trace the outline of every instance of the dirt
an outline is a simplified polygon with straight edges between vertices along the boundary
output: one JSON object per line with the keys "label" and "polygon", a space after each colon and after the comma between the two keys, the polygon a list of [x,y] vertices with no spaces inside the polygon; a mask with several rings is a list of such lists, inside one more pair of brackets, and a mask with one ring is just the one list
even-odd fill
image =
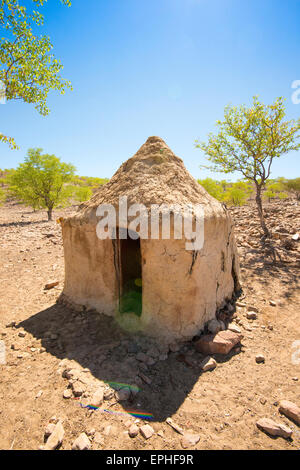
{"label": "dirt", "polygon": [[[300,449],[300,428],[278,412],[278,402],[283,398],[299,405],[300,362],[295,359],[295,341],[300,340],[299,291],[300,241],[291,241],[293,234],[300,232],[300,204],[293,200],[266,205],[267,221],[275,235],[272,246],[263,246],[254,207],[236,208],[232,210],[237,226],[236,231],[242,271],[243,292],[238,301],[245,303],[247,307],[234,306],[231,316],[244,335],[241,348],[237,348],[226,356],[214,355],[218,365],[213,371],[202,373],[200,367],[203,356],[195,350],[193,343],[186,344],[180,351],[171,352],[167,358],[148,366],[136,358],[139,352],[147,353],[150,343],[144,338],[129,337],[109,318],[93,312],[78,312],[56,303],[63,287],[64,265],[61,228],[55,219],[69,215],[73,208],[56,211],[53,222],[46,222],[46,212],[32,212],[30,208],[9,204],[0,208],[1,259],[0,272],[0,338],[6,346],[6,364],[0,365],[0,449],[39,449],[44,443],[44,430],[53,415],[62,420],[65,434],[61,449],[71,449],[74,440],[83,432],[89,434],[92,449],[181,449],[183,437],[166,422],[169,416],[186,434],[198,434],[200,439],[192,449]],[[80,400],[62,398],[69,385],[62,373],[67,366],[86,374],[87,383],[100,384],[111,382],[134,384],[141,390],[127,402],[117,402],[115,396],[104,402],[104,406],[97,410],[80,407]],[[148,413],[154,417],[149,423],[156,433],[147,441],[141,434],[131,439],[128,434],[129,425],[137,419],[129,414],[127,410]],[[292,439],[272,438],[257,428],[256,423],[260,418],[270,418],[293,429]],[[248,305],[258,309],[256,321],[246,319]],[[254,360],[260,353],[266,360],[259,364]],[[51,282],[60,284],[48,290],[43,289]],[[139,419],[138,426],[146,425],[147,420]],[[15,327],[6,327],[11,322],[16,322]]]}

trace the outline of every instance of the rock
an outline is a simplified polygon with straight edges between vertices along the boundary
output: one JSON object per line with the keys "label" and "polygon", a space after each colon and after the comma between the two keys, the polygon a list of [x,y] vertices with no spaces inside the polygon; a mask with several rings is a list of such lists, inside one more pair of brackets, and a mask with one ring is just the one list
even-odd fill
{"label": "rock", "polygon": [[51,282],[45,285],[44,290],[50,290],[58,286],[59,285],[59,281],[53,281],[55,282]]}
{"label": "rock", "polygon": [[19,337],[24,338],[26,335],[26,333],[22,331],[21,330],[18,334]]}
{"label": "rock", "polygon": [[292,430],[290,429],[286,426],[280,423],[281,424],[279,424],[268,418],[263,418],[256,422],[257,427],[261,430],[272,436],[277,436],[285,438],[290,438],[292,435]]}
{"label": "rock", "polygon": [[166,419],[166,423],[170,426],[177,432],[182,435],[184,435],[183,429],[178,425],[177,425],[170,417]]}
{"label": "rock", "polygon": [[71,389],[66,389],[63,393],[63,398],[68,399],[70,399],[72,397],[72,393]]}
{"label": "rock", "polygon": [[147,355],[142,352],[139,352],[136,356],[136,358],[138,361],[146,363],[148,360],[149,359]]}
{"label": "rock", "polygon": [[234,346],[235,346],[240,342],[244,335],[227,330],[225,331],[221,331],[215,335],[206,335],[199,339],[195,344],[195,349],[204,354],[228,354]]}
{"label": "rock", "polygon": [[105,389],[104,392],[104,400],[109,400],[113,398],[115,393],[113,389]]}
{"label": "rock", "polygon": [[104,445],[104,439],[101,434],[100,432],[96,432],[94,436],[94,440],[93,438],[94,443],[98,444],[99,445]]}
{"label": "rock", "polygon": [[72,448],[72,450],[81,450],[81,451],[90,449],[91,445],[90,441],[88,437],[85,433],[81,433],[73,443]]}
{"label": "rock", "polygon": [[104,397],[104,392],[103,388],[99,388],[93,395],[92,397],[91,404],[93,406],[98,407],[103,403]]}
{"label": "rock", "polygon": [[75,397],[80,397],[84,392],[85,391],[82,384],[78,381],[77,381],[72,384],[73,393]]}
{"label": "rock", "polygon": [[131,394],[130,389],[128,388],[122,388],[116,392],[116,399],[119,401],[126,401],[130,398]]}
{"label": "rock", "polygon": [[276,307],[277,305],[277,303],[275,301],[271,300],[269,302],[270,306]]}
{"label": "rock", "polygon": [[11,322],[6,325],[6,328],[12,328],[16,326],[16,322],[14,321]]}
{"label": "rock", "polygon": [[262,354],[258,354],[260,355],[257,355],[255,359],[257,361],[255,362],[259,364],[261,363],[265,363],[265,358]]}
{"label": "rock", "polygon": [[173,343],[169,345],[169,351],[175,353],[179,351],[181,347],[180,345],[176,343]]}
{"label": "rock", "polygon": [[53,432],[55,428],[55,424],[53,423],[48,423],[48,424],[45,429],[44,435],[45,439],[48,439],[49,437]]}
{"label": "rock", "polygon": [[248,320],[256,320],[257,318],[257,313],[253,311],[248,311],[250,312],[247,312],[246,316]]}
{"label": "rock", "polygon": [[209,371],[215,369],[217,366],[217,362],[211,357],[207,357],[201,362],[200,366],[203,372]]}
{"label": "rock", "polygon": [[296,424],[300,425],[300,408],[294,403],[290,401],[285,400],[281,400],[279,406],[279,412],[283,414],[294,421]]}
{"label": "rock", "polygon": [[235,324],[234,323],[230,323],[228,326],[228,330],[233,332],[239,334],[241,333],[241,329]]}
{"label": "rock", "polygon": [[299,233],[297,233],[293,235],[292,238],[293,241],[298,241],[300,237]]}
{"label": "rock", "polygon": [[140,432],[145,439],[148,439],[152,437],[155,432],[153,428],[148,424],[141,426],[140,431]]}
{"label": "rock", "polygon": [[131,438],[133,438],[137,436],[139,432],[139,429],[137,425],[136,424],[132,424],[129,429],[128,433]]}
{"label": "rock", "polygon": [[248,306],[247,310],[249,311],[247,312],[253,312],[258,313],[259,311],[259,309],[257,307],[253,306]]}
{"label": "rock", "polygon": [[187,448],[195,446],[200,440],[200,436],[195,434],[191,434],[187,433],[188,434],[185,434],[181,441],[181,446],[182,444],[183,449],[187,449]]}
{"label": "rock", "polygon": [[218,332],[222,330],[222,328],[220,323],[217,319],[213,319],[209,321],[207,325],[208,331],[213,334],[217,334]]}
{"label": "rock", "polygon": [[53,430],[44,447],[44,450],[54,450],[62,444],[64,436],[64,429],[60,420],[55,426]]}
{"label": "rock", "polygon": [[244,303],[237,301],[236,304],[237,307],[245,308],[247,305]]}

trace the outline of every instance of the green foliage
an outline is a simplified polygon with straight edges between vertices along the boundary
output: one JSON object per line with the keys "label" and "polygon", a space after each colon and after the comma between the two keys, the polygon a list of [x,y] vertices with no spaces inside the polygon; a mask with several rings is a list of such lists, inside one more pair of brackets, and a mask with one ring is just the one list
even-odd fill
{"label": "green foliage", "polygon": [[284,185],[286,190],[290,191],[296,194],[297,199],[300,200],[300,177],[297,178],[285,181]]}
{"label": "green foliage", "polygon": [[93,193],[91,188],[87,186],[72,186],[72,196],[75,201],[80,203],[88,200],[91,198]]}
{"label": "green foliage", "polygon": [[288,194],[284,192],[285,186],[285,182],[284,178],[279,178],[275,180],[269,180],[266,184],[266,190],[263,195],[264,199],[267,199],[270,203],[272,199],[277,198],[284,199],[289,196],[288,195]]}
{"label": "green foliage", "polygon": [[245,204],[249,198],[253,190],[251,183],[244,181],[240,181],[233,183],[225,181],[226,180],[218,181],[214,180],[210,178],[207,178],[203,180],[198,180],[199,184],[201,184],[211,196],[215,197],[218,200],[227,204],[232,205],[240,206]]}
{"label": "green foliage", "polygon": [[212,196],[218,200],[221,201],[223,200],[224,190],[224,186],[219,182],[211,178],[207,178],[202,180],[198,180],[198,183]]}
{"label": "green foliage", "polygon": [[273,160],[290,151],[300,149],[300,143],[296,143],[299,138],[300,120],[283,121],[285,114],[285,110],[282,98],[278,98],[273,105],[265,105],[259,102],[257,97],[253,97],[253,107],[247,108],[243,105],[239,107],[227,106],[224,113],[224,121],[217,121],[218,135],[209,134],[208,144],[196,141],[196,147],[200,148],[207,156],[212,165],[209,169],[219,172],[230,173],[238,171],[247,179],[264,184],[269,177]]}
{"label": "green foliage", "polygon": [[253,97],[253,107],[247,108],[243,105],[238,107],[228,106],[224,109],[224,121],[217,121],[218,134],[209,134],[208,143],[196,142],[196,146],[202,150],[212,164],[208,168],[213,171],[227,173],[240,172],[246,180],[254,181],[256,188],[256,202],[261,223],[265,236],[269,236],[269,232],[265,224],[261,198],[261,193],[271,173],[271,168],[273,161],[283,155],[300,148],[299,137],[300,119],[296,120],[284,121],[285,113],[283,98],[278,98],[272,105],[265,105],[259,101],[257,97]]}
{"label": "green foliage", "polygon": [[[35,34],[36,28],[43,25],[44,18],[38,9],[48,0],[32,0],[33,8],[22,6],[20,0],[0,0],[0,26],[4,35],[0,40],[0,81],[4,84],[6,100],[20,99],[25,102],[34,104],[40,114],[46,115],[50,112],[47,103],[48,94],[53,89],[64,95],[66,88],[72,88],[70,83],[61,78],[60,72],[63,67],[59,60],[55,58],[51,51],[53,47],[48,36]],[[8,143],[13,150],[18,147],[12,137],[8,137],[0,133],[0,142]],[[70,0],[60,0],[64,5],[71,6]]]}
{"label": "green foliage", "polygon": [[2,189],[0,189],[0,207],[6,200],[6,192]]}
{"label": "green foliage", "polygon": [[74,175],[75,169],[73,165],[64,163],[54,155],[42,154],[42,149],[29,149],[24,163],[19,166],[9,179],[10,189],[11,194],[20,200],[36,209],[47,208],[49,221],[52,217],[52,210],[60,204],[65,204],[70,196],[70,192],[65,184],[71,181]]}

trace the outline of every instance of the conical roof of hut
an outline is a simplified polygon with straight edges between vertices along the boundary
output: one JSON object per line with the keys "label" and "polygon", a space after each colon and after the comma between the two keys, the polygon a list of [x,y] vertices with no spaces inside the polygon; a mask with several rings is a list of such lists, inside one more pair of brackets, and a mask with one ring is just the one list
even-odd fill
{"label": "conical roof of hut", "polygon": [[99,205],[104,204],[112,204],[117,208],[119,204],[119,197],[127,196],[129,204],[143,203],[148,209],[152,204],[185,205],[193,205],[200,204],[204,206],[206,214],[224,213],[224,209],[220,203],[211,196],[207,192],[190,174],[185,167],[181,158],[177,157],[160,137],[153,136],[148,138],[147,140],[133,157],[124,162],[108,183],[100,187],[90,200],[82,204],[78,213],[71,219],[75,222],[91,222]]}

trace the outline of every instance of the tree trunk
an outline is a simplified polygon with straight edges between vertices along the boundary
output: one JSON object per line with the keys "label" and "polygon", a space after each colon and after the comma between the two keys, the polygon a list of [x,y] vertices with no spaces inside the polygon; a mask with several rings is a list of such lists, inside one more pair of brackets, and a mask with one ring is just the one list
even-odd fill
{"label": "tree trunk", "polygon": [[52,221],[52,213],[53,209],[48,209],[47,213],[48,215],[48,221]]}
{"label": "tree trunk", "polygon": [[270,237],[270,233],[267,227],[264,219],[264,215],[262,206],[261,191],[261,186],[257,185],[256,188],[256,201],[260,223],[264,233],[264,235],[266,238]]}

